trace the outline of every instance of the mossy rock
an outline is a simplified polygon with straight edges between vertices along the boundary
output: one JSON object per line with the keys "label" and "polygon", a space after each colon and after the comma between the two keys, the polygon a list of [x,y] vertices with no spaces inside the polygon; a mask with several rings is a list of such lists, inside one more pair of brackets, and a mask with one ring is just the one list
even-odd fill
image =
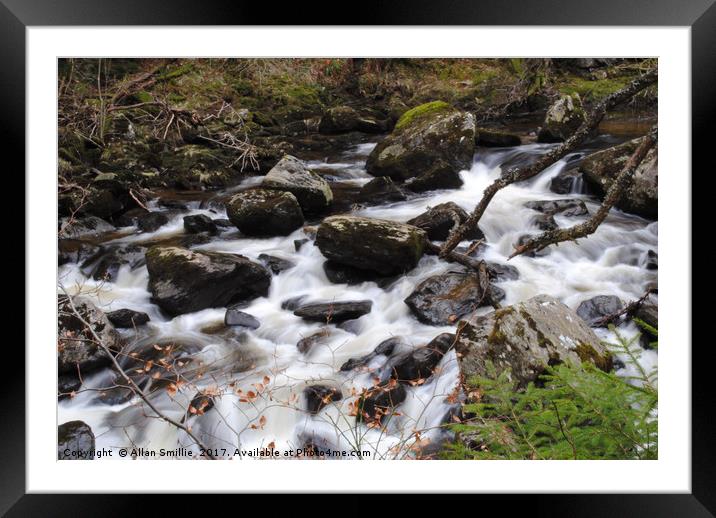
{"label": "mossy rock", "polygon": [[[457,110],[442,102],[436,101],[415,108],[405,113],[399,120],[393,132],[376,146],[369,156],[366,165],[367,171],[374,176],[387,176],[397,181],[403,181],[435,170],[439,165],[439,173],[451,178],[456,176],[458,172],[471,166],[475,147],[475,120],[472,114]],[[431,180],[430,185],[440,184],[440,181]],[[455,182],[449,182],[449,187],[453,187]]]}
{"label": "mossy rock", "polygon": [[590,362],[606,372],[612,369],[612,359],[610,353],[590,328],[576,313],[556,299],[545,295],[539,295],[528,300],[482,316],[474,315],[458,324],[458,342],[456,346],[463,379],[488,375],[487,368],[488,360],[496,367],[498,374],[508,368],[516,385],[522,387],[537,380],[547,367],[560,363],[567,363],[579,366],[583,362]]}

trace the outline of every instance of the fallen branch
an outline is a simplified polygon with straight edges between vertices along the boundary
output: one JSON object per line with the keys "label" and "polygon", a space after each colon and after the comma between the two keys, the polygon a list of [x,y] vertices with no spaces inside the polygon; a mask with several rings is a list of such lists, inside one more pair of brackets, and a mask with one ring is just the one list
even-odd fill
{"label": "fallen branch", "polygon": [[585,237],[595,232],[599,226],[606,218],[610,210],[619,200],[632,182],[635,171],[651,148],[656,144],[658,137],[658,129],[654,126],[631,156],[622,170],[612,183],[600,207],[592,217],[584,222],[569,228],[563,228],[547,231],[521,245],[516,247],[510,258],[531,251],[539,251],[552,244],[568,241],[575,241],[579,238]]}
{"label": "fallen branch", "polygon": [[634,314],[655,290],[653,289],[648,289],[642,297],[629,303],[620,310],[604,317],[598,320],[594,323],[594,327],[601,327],[613,322],[625,315],[630,316]]}
{"label": "fallen branch", "polygon": [[528,180],[559,160],[572,151],[587,138],[599,124],[608,110],[624,102],[639,92],[657,81],[657,69],[652,69],[622,89],[609,95],[599,103],[594,108],[574,134],[561,145],[541,157],[533,164],[520,168],[513,168],[509,170],[485,189],[482,198],[465,222],[451,233],[440,251],[440,256],[445,257],[455,248],[469,231],[476,227],[492,199],[500,190],[514,183]]}

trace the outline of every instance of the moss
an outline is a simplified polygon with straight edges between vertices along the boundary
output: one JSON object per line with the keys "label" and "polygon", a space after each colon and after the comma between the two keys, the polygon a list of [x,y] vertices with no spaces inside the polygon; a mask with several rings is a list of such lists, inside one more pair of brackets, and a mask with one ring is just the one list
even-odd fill
{"label": "moss", "polygon": [[149,102],[153,101],[153,96],[148,92],[143,90],[141,91],[136,93],[135,96],[138,102]]}
{"label": "moss", "polygon": [[572,95],[576,93],[585,98],[593,100],[602,98],[621,89],[625,86],[630,83],[633,78],[629,77],[609,78],[592,80],[581,77],[568,77],[566,81],[558,86],[560,93]]}
{"label": "moss", "polygon": [[395,125],[395,130],[399,131],[412,124],[417,120],[425,118],[426,116],[446,111],[451,109],[450,105],[443,101],[435,101],[423,104],[409,110],[402,115]]}
{"label": "moss", "polygon": [[536,323],[529,313],[525,309],[520,309],[520,314],[528,324],[530,328],[534,331],[537,337],[538,346],[544,348],[549,346],[553,346],[552,342],[546,338],[544,334],[540,331]]}
{"label": "moss", "polygon": [[191,72],[194,68],[192,62],[186,62],[180,66],[171,70],[168,70],[162,74],[159,75],[157,81],[169,81],[176,78]]}
{"label": "moss", "polygon": [[576,354],[577,354],[582,362],[591,362],[599,369],[606,372],[610,371],[612,367],[612,361],[611,356],[607,353],[604,355],[600,355],[591,345],[580,342],[575,349]]}
{"label": "moss", "polygon": [[502,346],[508,341],[506,336],[500,328],[502,322],[505,317],[511,315],[514,311],[514,307],[507,307],[496,310],[494,314],[494,323],[493,328],[487,340],[488,344]]}

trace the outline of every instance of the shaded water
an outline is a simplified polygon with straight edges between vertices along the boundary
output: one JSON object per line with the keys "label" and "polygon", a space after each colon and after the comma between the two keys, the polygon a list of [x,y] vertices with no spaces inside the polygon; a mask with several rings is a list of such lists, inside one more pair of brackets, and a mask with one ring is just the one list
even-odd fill
{"label": "shaded water", "polygon": [[[147,269],[122,267],[115,283],[98,282],[86,277],[76,263],[60,267],[60,281],[70,292],[82,290],[107,311],[124,308],[146,312],[152,320],[137,332],[123,331],[130,342],[126,353],[148,342],[176,341],[193,345],[193,365],[203,365],[204,374],[195,386],[220,392],[214,408],[187,421],[208,447],[250,450],[272,444],[282,451],[313,444],[321,448],[368,451],[373,458],[400,458],[411,455],[418,430],[421,443],[438,443],[447,436],[440,428],[455,406],[454,394],[459,376],[455,353],[446,354],[435,374],[421,386],[413,386],[384,431],[356,425],[350,408],[360,390],[371,386],[388,359],[377,355],[366,370],[338,371],[347,359],[370,353],[385,338],[403,336],[405,348],[422,346],[441,332],[454,332],[454,328],[423,325],[414,318],[403,301],[423,279],[454,267],[426,254],[415,269],[383,288],[372,282],[352,286],[331,284],[323,273],[321,252],[309,242],[296,251],[293,240],[307,237],[301,229],[289,236],[264,239],[246,238],[230,230],[195,248],[241,254],[255,260],[262,252],[292,261],[296,266],[273,277],[269,296],[254,300],[243,310],[259,319],[262,325],[254,331],[207,333],[209,327],[223,323],[224,309],[209,309],[168,319],[150,300]],[[505,306],[541,294],[553,295],[574,309],[580,302],[597,295],[616,295],[626,301],[637,299],[656,278],[656,272],[646,269],[647,251],[657,249],[657,224],[614,210],[594,235],[577,243],[564,243],[540,257],[516,257],[508,263],[519,269],[519,279],[498,283],[506,293]],[[97,392],[87,391],[59,404],[59,423],[81,418],[95,431],[98,449],[140,446],[156,449],[193,444],[184,433],[157,419],[147,419],[137,402],[108,405],[97,401]],[[488,243],[483,255],[488,262],[505,263],[520,235],[540,233],[532,220],[538,213],[522,206],[528,201],[581,197],[593,214],[599,203],[585,194],[557,195],[549,191],[550,180],[580,154],[573,154],[555,164],[532,181],[507,187],[494,198],[480,224]],[[406,201],[371,207],[353,206],[353,214],[405,222],[437,204],[452,201],[470,212],[487,186],[500,175],[502,165],[524,163],[549,150],[551,145],[531,144],[520,147],[478,151],[471,169],[460,173],[465,184],[458,190],[432,192]],[[283,301],[301,296],[308,301],[372,300],[373,308],[349,330],[307,322],[280,307]],[[364,170],[365,158],[375,144],[366,143],[325,161],[309,161],[309,166],[347,185],[359,186],[372,179]],[[198,199],[153,234],[134,234],[132,229],[111,243],[140,243],[183,234],[183,216],[193,213],[225,218],[220,209],[202,209]],[[313,416],[306,413],[302,389],[311,384],[325,384],[340,388],[344,398]],[[180,389],[174,396],[161,389],[151,396],[158,407],[176,420],[182,419],[197,387]],[[299,353],[296,342],[321,330],[325,336],[306,354]],[[107,386],[109,374],[105,371],[86,379],[82,389]],[[555,216],[559,226],[571,226],[587,218]],[[656,364],[656,352],[644,351],[641,361],[647,368]],[[637,331],[631,323],[621,328],[627,336]],[[249,179],[238,188],[248,188],[261,179]],[[257,394],[247,399],[248,390]]]}

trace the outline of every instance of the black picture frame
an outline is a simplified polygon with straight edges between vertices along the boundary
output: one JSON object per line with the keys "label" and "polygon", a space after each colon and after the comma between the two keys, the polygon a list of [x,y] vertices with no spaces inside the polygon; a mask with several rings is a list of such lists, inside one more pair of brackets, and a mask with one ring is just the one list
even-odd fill
{"label": "black picture frame", "polygon": [[[713,171],[709,142],[716,120],[716,0],[564,0],[456,0],[442,4],[424,0],[382,2],[367,0],[329,21],[323,15],[336,12],[338,4],[319,1],[302,4],[213,0],[195,1],[123,0],[0,0],[0,103],[3,122],[0,126],[0,143],[6,152],[2,155],[17,158],[13,173],[20,189],[25,190],[18,171],[24,171],[25,124],[25,90],[26,30],[29,26],[194,25],[414,25],[691,26],[692,94],[692,170]],[[710,340],[692,345],[692,493],[675,495],[507,495],[510,514],[565,516],[713,516],[716,512],[716,452],[712,410],[715,406]],[[138,496],[114,495],[25,495],[25,483],[25,439],[25,351],[8,338],[3,348],[3,361],[7,366],[0,392],[0,446],[0,511],[10,516],[122,515],[139,510]],[[694,304],[693,323],[704,320],[707,306],[699,312]],[[692,272],[707,255],[693,254]],[[185,501],[176,497],[162,506],[185,505]],[[31,275],[18,255],[15,267]],[[695,232],[691,235],[708,237],[708,233]],[[481,496],[479,509],[486,504]],[[692,344],[682,344],[685,350]]]}

